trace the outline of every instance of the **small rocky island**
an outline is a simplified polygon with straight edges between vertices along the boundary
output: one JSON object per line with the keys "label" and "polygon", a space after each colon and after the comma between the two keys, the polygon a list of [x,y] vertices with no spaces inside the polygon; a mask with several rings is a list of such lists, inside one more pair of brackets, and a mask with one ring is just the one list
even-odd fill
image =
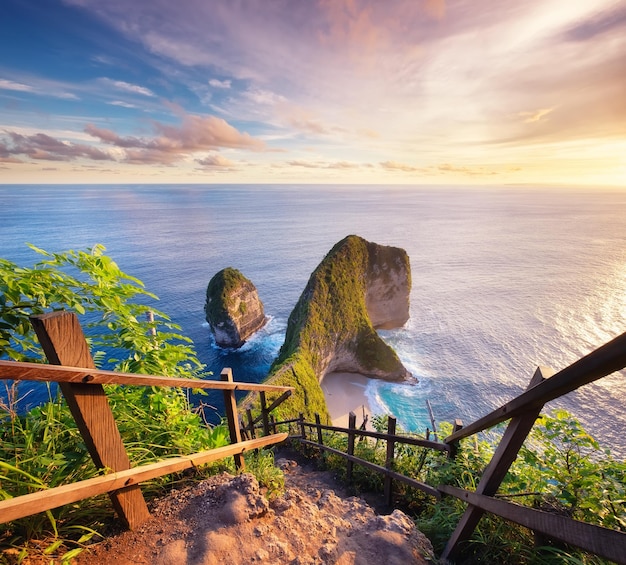
{"label": "small rocky island", "polygon": [[205,315],[218,346],[226,348],[239,348],[253,334],[264,326],[267,320],[264,312],[264,308],[254,284],[239,271],[231,267],[222,270],[212,277],[208,285],[206,294]]}
{"label": "small rocky island", "polygon": [[312,416],[315,412],[329,420],[323,392],[320,383],[327,373],[339,371],[399,382],[411,376],[394,351],[378,336],[376,328],[399,328],[409,319],[409,296],[411,285],[409,257],[403,249],[371,243],[356,235],[349,235],[335,245],[312,274],[288,321],[285,341],[269,373],[266,384],[294,386],[295,390],[289,402],[290,411]]}

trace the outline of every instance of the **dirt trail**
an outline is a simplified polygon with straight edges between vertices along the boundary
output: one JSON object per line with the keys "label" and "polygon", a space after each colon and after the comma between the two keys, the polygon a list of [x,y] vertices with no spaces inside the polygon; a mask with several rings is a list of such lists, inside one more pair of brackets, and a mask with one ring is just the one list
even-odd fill
{"label": "dirt trail", "polygon": [[285,471],[285,493],[269,502],[263,495],[255,478],[249,474],[236,475],[220,474],[186,488],[172,492],[152,505],[152,519],[136,531],[122,533],[103,542],[94,549],[83,553],[74,563],[81,565],[186,565],[232,565],[262,563],[301,565],[333,564],[340,565],[402,565],[432,563],[432,546],[406,515],[398,510],[388,515],[377,514],[371,505],[359,498],[349,496],[330,472],[316,471],[311,463],[299,464],[286,453],[277,455],[276,463]]}

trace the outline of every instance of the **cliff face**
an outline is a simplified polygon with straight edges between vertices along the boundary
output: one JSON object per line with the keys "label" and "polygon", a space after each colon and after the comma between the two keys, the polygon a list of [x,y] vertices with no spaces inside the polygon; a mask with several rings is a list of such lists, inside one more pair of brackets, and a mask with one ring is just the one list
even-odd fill
{"label": "cliff face", "polygon": [[370,242],[352,234],[336,244],[312,274],[305,289],[289,318],[285,341],[270,371],[267,383],[295,386],[296,390],[289,404],[308,414],[315,412],[327,414],[323,393],[319,384],[326,373],[334,371],[356,372],[372,377],[395,381],[402,380],[410,375],[393,350],[381,340],[375,329],[399,327],[409,318],[409,295],[411,284],[409,258],[404,250]]}
{"label": "cliff face", "polygon": [[237,270],[229,267],[217,273],[211,280],[207,288],[205,309],[206,319],[214,335],[217,344],[222,347],[235,348],[239,347],[253,334],[264,326],[266,322],[263,305],[258,296],[257,291],[253,283]]}

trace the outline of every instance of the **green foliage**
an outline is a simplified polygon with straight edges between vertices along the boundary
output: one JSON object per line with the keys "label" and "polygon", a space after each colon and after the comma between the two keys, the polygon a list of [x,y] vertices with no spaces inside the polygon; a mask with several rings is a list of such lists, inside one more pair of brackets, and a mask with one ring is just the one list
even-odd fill
{"label": "green foliage", "polygon": [[[81,314],[94,359],[120,371],[184,377],[204,377],[203,366],[198,360],[191,340],[177,333],[178,328],[165,314],[146,304],[156,299],[139,280],[121,271],[100,246],[84,251],[50,253],[30,246],[45,258],[28,269],[0,258],[0,356],[14,360],[42,361],[43,355],[29,321],[30,316],[53,310],[70,310]],[[4,499],[92,477],[97,473],[67,406],[61,397],[49,388],[49,400],[25,414],[21,414],[19,384],[10,382],[0,400],[0,498]],[[170,455],[185,454],[229,444],[226,425],[210,427],[203,422],[203,412],[193,408],[186,390],[157,387],[135,387],[107,386],[107,396],[133,466],[150,462]],[[67,555],[71,556],[96,535],[113,513],[108,497],[98,497],[0,526],[0,545],[16,560],[37,551],[52,558],[73,547]],[[176,480],[176,475],[144,485],[144,492],[160,489]],[[147,312],[153,312],[156,322],[148,321]]]}
{"label": "green foliage", "polygon": [[[111,258],[103,254],[105,248],[99,244],[85,251],[70,250],[62,253],[52,253],[30,246],[37,253],[45,257],[30,269],[0,258],[0,357],[21,361],[36,361],[44,358],[29,321],[30,316],[54,310],[66,310],[84,314],[81,324],[85,327],[94,359],[114,365],[116,370],[153,374],[185,376],[197,376],[202,369],[189,338],[178,333],[180,327],[172,322],[166,314],[136,300],[153,301],[158,297],[144,289],[142,282],[123,272]],[[105,352],[115,351],[118,355],[107,359]],[[146,315],[151,311],[156,321],[149,322]],[[156,335],[152,335],[151,329],[157,329]]]}
{"label": "green foliage", "polygon": [[245,471],[253,474],[261,487],[267,489],[266,494],[269,499],[279,496],[284,490],[285,483],[283,471],[274,465],[274,455],[273,451],[266,449],[261,449],[246,453],[244,457],[245,461]]}
{"label": "green foliage", "polygon": [[[214,324],[223,322],[229,319],[229,310],[233,308],[232,299],[237,289],[244,285],[250,288],[254,286],[251,281],[247,278],[238,270],[231,267],[227,267],[214,275],[207,286],[206,296],[205,311],[207,320]],[[240,314],[245,314],[246,307],[244,302],[240,302],[239,308]]]}
{"label": "green foliage", "polygon": [[[499,496],[510,497],[515,502],[620,531],[626,531],[626,462],[616,460],[565,411],[557,411],[550,416],[541,416],[499,490]],[[581,564],[588,565],[606,563],[602,559],[545,538],[535,537],[532,532],[492,515],[484,514],[472,537],[463,548],[462,562],[467,564],[498,563],[533,565]],[[394,470],[432,486],[447,484],[474,491],[500,440],[504,429],[502,425],[485,433],[460,441],[455,459],[433,450],[401,444],[395,446]],[[437,501],[418,490],[394,481],[394,503],[415,517],[418,527],[430,538],[437,555],[441,553],[467,506],[463,501],[448,495]],[[381,475],[355,463],[351,484],[356,492],[383,492],[383,480]],[[387,443],[381,440],[356,440],[354,455],[384,467]],[[324,432],[324,444],[344,452],[347,448],[347,434]],[[322,458],[325,465],[345,476],[346,460],[338,455],[325,453]],[[372,419],[373,428],[380,432],[387,432],[388,417],[377,416]],[[442,423],[437,431],[444,438],[453,431],[450,423]],[[398,427],[396,434],[408,435]]]}
{"label": "green foliage", "polygon": [[[625,486],[626,462],[618,462],[583,429],[580,423],[565,411],[559,410],[550,416],[544,415],[540,417],[499,489],[499,497],[512,497],[515,502],[566,516],[589,523],[625,531],[626,505]],[[474,535],[464,550],[469,563],[575,563],[592,564],[605,562],[600,559],[575,549],[563,547],[545,538],[538,548],[532,532],[491,515],[486,515],[481,519]],[[473,491],[500,438],[502,426],[479,439],[468,438],[460,442],[457,457],[432,470],[429,479],[430,484],[451,484]],[[441,551],[465,509],[466,505],[452,497],[444,497],[440,503],[429,508],[418,517],[418,525],[431,540],[437,551]],[[452,430],[448,424],[444,429],[445,434]]]}

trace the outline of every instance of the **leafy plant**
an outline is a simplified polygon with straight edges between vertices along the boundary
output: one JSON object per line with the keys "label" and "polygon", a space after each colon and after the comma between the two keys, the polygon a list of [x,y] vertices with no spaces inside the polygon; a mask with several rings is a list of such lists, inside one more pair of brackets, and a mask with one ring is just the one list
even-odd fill
{"label": "leafy plant", "polygon": [[[206,376],[190,339],[178,333],[179,327],[150,304],[157,297],[145,290],[141,281],[123,272],[112,259],[103,254],[104,247],[99,245],[85,251],[49,252],[30,246],[45,258],[27,269],[0,258],[0,357],[22,361],[43,361],[43,355],[29,321],[30,316],[53,310],[71,310],[80,314],[96,362],[121,371],[196,378]],[[0,399],[0,495],[3,499],[92,477],[98,474],[66,404],[54,388],[48,387],[48,401],[25,413],[21,408],[19,384],[6,382],[5,393]],[[207,426],[202,413],[191,404],[187,392],[176,388],[107,386],[107,396],[131,461],[135,466],[173,454],[184,454],[228,444],[226,425]],[[70,549],[71,556],[100,531],[113,512],[107,497],[99,497],[0,526],[0,544],[18,561],[35,551],[52,558]],[[147,484],[143,491],[158,489],[177,480],[175,475]],[[146,315],[152,311],[155,322]]]}

